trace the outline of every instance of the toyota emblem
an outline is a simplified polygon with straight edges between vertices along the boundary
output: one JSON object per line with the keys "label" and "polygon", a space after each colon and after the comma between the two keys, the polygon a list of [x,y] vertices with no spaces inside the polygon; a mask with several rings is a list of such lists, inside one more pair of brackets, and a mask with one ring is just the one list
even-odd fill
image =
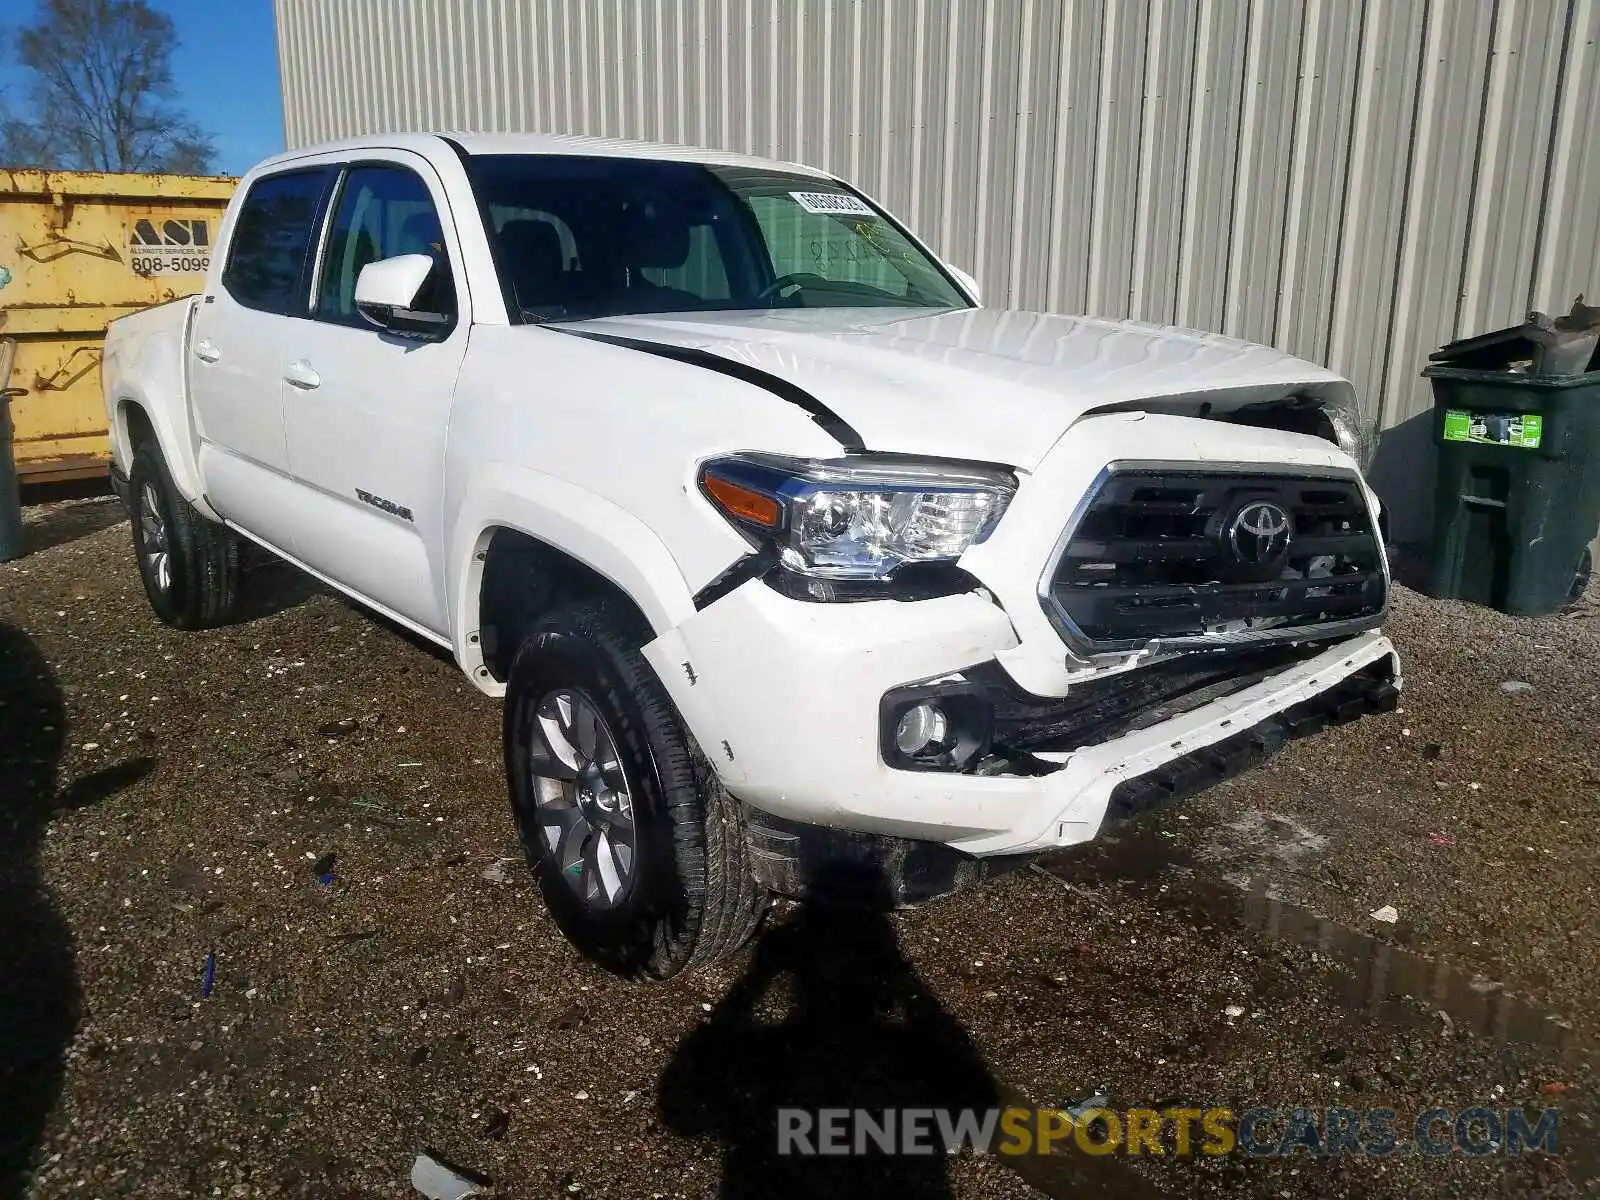
{"label": "toyota emblem", "polygon": [[1227,542],[1237,562],[1246,567],[1263,567],[1275,564],[1285,557],[1291,537],[1292,521],[1287,511],[1278,504],[1268,501],[1254,501],[1246,504],[1237,511],[1227,529]]}

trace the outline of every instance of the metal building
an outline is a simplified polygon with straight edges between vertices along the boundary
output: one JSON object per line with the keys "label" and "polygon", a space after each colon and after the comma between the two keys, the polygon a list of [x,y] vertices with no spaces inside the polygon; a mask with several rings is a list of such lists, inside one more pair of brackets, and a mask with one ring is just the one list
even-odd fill
{"label": "metal building", "polygon": [[693,143],[806,161],[845,175],[903,217],[945,258],[974,271],[990,304],[1152,319],[1264,340],[1347,373],[1386,432],[1375,479],[1397,504],[1397,533],[1415,538],[1424,526],[1428,390],[1417,371],[1439,342],[1519,320],[1529,307],[1564,309],[1579,290],[1600,290],[1600,0],[275,0],[288,145],[393,129],[530,129]]}

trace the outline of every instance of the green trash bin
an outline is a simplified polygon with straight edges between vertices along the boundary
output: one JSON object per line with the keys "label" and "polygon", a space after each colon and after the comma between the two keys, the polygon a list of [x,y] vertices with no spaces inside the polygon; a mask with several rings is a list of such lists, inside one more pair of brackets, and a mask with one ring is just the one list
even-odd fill
{"label": "green trash bin", "polygon": [[1435,436],[1439,462],[1428,592],[1436,596],[1466,600],[1518,615],[1543,616],[1563,607],[1588,569],[1588,545],[1600,527],[1600,370],[1559,377],[1431,364],[1422,373],[1433,382]]}

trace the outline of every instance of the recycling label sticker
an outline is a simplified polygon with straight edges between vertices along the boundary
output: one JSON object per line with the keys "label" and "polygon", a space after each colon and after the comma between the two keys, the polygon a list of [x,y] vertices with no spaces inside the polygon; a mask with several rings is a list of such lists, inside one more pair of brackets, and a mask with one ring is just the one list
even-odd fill
{"label": "recycling label sticker", "polygon": [[1447,410],[1444,419],[1444,440],[1449,441],[1496,445],[1526,449],[1537,449],[1542,444],[1542,416],[1538,414],[1510,413],[1489,413],[1461,410]]}

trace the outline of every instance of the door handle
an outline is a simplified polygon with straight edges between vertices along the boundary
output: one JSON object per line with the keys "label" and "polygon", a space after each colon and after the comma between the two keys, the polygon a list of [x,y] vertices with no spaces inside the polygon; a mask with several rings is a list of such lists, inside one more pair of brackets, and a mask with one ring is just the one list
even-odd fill
{"label": "door handle", "polygon": [[283,376],[285,381],[292,386],[305,390],[311,390],[320,386],[321,380],[320,375],[304,360],[295,360],[288,365]]}
{"label": "door handle", "polygon": [[194,355],[202,361],[208,363],[215,363],[221,358],[221,350],[215,344],[206,339],[202,339],[194,344]]}

